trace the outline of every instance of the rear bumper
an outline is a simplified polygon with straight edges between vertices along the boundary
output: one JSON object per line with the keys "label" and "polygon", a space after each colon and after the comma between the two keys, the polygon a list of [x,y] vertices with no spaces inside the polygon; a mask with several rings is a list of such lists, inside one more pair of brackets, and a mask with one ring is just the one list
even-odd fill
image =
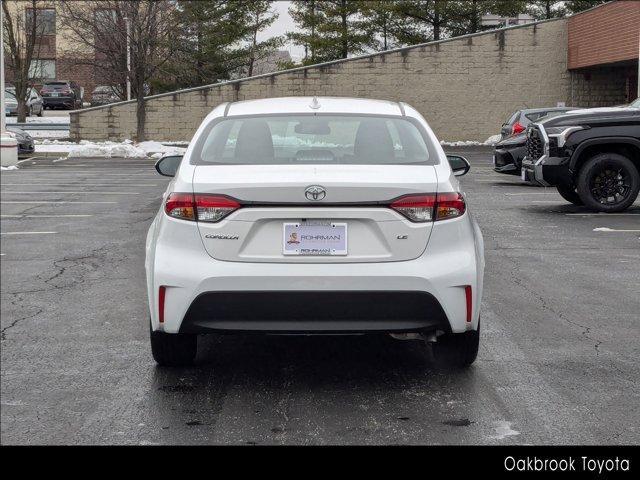
{"label": "rear bumper", "polygon": [[35,148],[33,140],[29,141],[18,142],[18,154],[20,155],[24,155],[33,153],[35,150]]}
{"label": "rear bumper", "polygon": [[494,168],[495,172],[517,175],[520,171],[522,159],[525,149],[524,145],[512,148],[497,148],[494,152]]}
{"label": "rear bumper", "polygon": [[450,325],[440,303],[430,293],[413,291],[228,291],[203,293],[192,302],[180,328],[181,333],[201,333],[235,331],[250,331],[266,333],[336,333],[385,332],[450,331]]}
{"label": "rear bumper", "polygon": [[[477,329],[484,271],[484,250],[482,236],[478,227],[467,212],[463,217],[439,222],[432,234],[425,252],[418,258],[406,261],[369,263],[255,263],[222,261],[211,258],[205,251],[196,225],[169,219],[162,212],[152,223],[147,239],[146,267],[149,307],[153,329],[170,333],[185,332],[230,331],[336,333],[421,331],[438,329],[457,333]],[[164,322],[160,324],[158,293],[161,286],[165,289]],[[471,321],[467,321],[465,286],[472,286]]]}
{"label": "rear bumper", "polygon": [[69,107],[73,107],[74,103],[74,99],[71,97],[43,97],[43,105],[47,107],[65,106]]}

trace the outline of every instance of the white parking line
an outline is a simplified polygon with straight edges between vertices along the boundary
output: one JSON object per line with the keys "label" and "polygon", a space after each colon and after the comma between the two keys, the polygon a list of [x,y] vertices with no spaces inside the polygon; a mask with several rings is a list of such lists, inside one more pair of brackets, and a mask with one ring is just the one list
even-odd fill
{"label": "white parking line", "polygon": [[598,227],[593,229],[594,232],[625,232],[636,233],[640,232],[640,229],[614,229],[606,227]]}
{"label": "white parking line", "polygon": [[605,213],[602,212],[598,213],[567,213],[564,215],[571,216],[624,216],[640,216],[640,213]]}
{"label": "white parking line", "polygon": [[114,201],[0,201],[0,204],[43,204],[41,205],[48,204],[114,204],[119,203]]}
{"label": "white parking line", "polygon": [[52,215],[47,214],[25,215],[15,215],[1,214],[0,218],[66,218],[87,217],[91,217],[95,215],[89,214],[50,214]]}
{"label": "white parking line", "polygon": [[537,195],[560,195],[556,192],[524,192],[520,193],[504,193],[504,195],[509,196],[516,196]]}
{"label": "white parking line", "polygon": [[35,235],[52,234],[56,234],[59,232],[49,231],[27,231],[23,232],[1,232],[0,235]]}
{"label": "white parking line", "polygon": [[51,194],[55,195],[58,194],[89,194],[112,195],[139,195],[139,192],[99,192],[88,190],[86,191],[39,191],[35,192],[31,191],[4,191],[0,192],[0,193],[5,194],[30,194],[28,195],[37,194]]}
{"label": "white parking line", "polygon": [[30,161],[38,158],[36,155],[35,157],[31,157],[24,159],[18,161],[17,164],[22,164],[22,163]]}
{"label": "white parking line", "polygon": [[2,183],[1,186],[76,186],[74,187],[88,186],[111,187],[111,186],[118,187],[126,186],[129,187],[154,187],[158,184],[132,184],[114,183],[110,184],[106,183],[83,183],[79,182],[77,183]]}

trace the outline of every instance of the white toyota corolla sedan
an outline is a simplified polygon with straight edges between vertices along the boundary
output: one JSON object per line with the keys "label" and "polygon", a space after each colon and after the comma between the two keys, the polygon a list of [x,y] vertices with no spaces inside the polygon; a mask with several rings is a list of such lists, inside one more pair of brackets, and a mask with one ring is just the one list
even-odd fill
{"label": "white toyota corolla sedan", "polygon": [[463,367],[474,362],[478,352],[484,264],[483,239],[456,177],[469,171],[469,163],[462,157],[446,156],[432,130],[417,110],[404,103],[353,98],[293,97],[236,102],[219,105],[204,119],[183,157],[164,157],[155,165],[159,173],[173,177],[163,197],[162,205],[149,230],[146,245],[146,265],[152,354],[160,365],[184,365],[195,361],[198,334],[221,332],[256,332],[274,334],[345,334],[388,333],[396,338],[421,340],[447,362]]}

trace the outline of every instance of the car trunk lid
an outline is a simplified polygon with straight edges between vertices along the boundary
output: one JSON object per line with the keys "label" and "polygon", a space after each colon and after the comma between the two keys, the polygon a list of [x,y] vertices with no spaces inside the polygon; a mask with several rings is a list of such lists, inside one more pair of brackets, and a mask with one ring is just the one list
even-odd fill
{"label": "car trunk lid", "polygon": [[[418,257],[425,250],[431,231],[432,223],[413,223],[387,207],[391,200],[404,195],[422,193],[436,193],[437,177],[433,166],[399,165],[200,165],[195,168],[193,179],[194,193],[225,195],[238,200],[243,206],[218,223],[199,222],[198,226],[205,249],[216,260],[251,262],[323,263],[375,262],[409,260]],[[292,230],[304,226],[299,232],[330,236],[333,231],[345,236],[344,249],[320,255],[294,254],[286,246]],[[315,200],[313,193],[305,195],[309,187],[317,187],[321,192]]]}

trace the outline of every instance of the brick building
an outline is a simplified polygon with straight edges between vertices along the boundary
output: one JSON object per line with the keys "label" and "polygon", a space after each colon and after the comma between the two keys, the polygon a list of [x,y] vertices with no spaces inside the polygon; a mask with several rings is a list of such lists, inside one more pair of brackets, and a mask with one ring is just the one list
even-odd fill
{"label": "brick building", "polygon": [[636,98],[638,91],[638,67],[640,24],[640,1],[621,1],[607,4],[575,15],[568,19],[568,69],[572,75],[573,96],[579,104],[585,106],[597,106],[603,104],[627,103]]}
{"label": "brick building", "polygon": [[[76,81],[84,90],[84,99],[88,99],[93,89],[96,85],[96,77],[93,66],[82,64],[73,52],[78,50],[72,35],[61,23],[59,11],[59,5],[54,1],[38,1],[37,6],[37,17],[39,31],[38,40],[34,50],[34,58],[31,63],[30,68],[31,76],[37,88],[48,80],[58,79]],[[25,29],[33,19],[33,10],[31,2],[24,2],[13,0],[6,0],[14,24],[19,24],[18,33],[24,35]],[[12,83],[13,73],[8,66],[6,73],[6,83]],[[93,52],[85,47],[85,55],[92,56]]]}
{"label": "brick building", "polygon": [[[525,108],[565,105],[590,107],[624,104],[637,96],[638,60],[640,2],[613,2],[571,17],[526,24],[316,65],[298,68],[147,97],[146,135],[149,139],[189,141],[206,114],[222,102],[269,97],[315,95],[366,97],[408,102],[421,111],[441,140],[483,140],[499,132],[500,126],[514,110]],[[134,139],[136,130],[136,106],[133,100],[71,113],[71,136],[76,139]]]}

